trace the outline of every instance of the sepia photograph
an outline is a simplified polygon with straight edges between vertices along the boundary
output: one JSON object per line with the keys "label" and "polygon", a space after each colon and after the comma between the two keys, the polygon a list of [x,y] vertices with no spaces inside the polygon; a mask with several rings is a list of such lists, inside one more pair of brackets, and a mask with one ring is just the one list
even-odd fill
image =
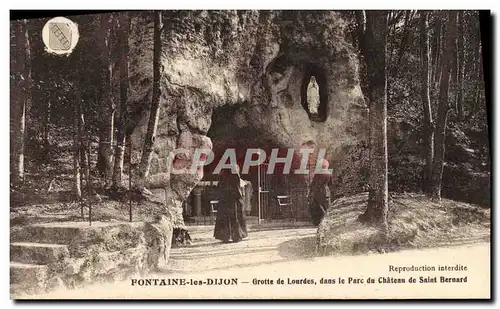
{"label": "sepia photograph", "polygon": [[491,299],[491,129],[492,12],[475,10],[385,10],[138,10],[106,11],[10,11],[10,299],[279,299]]}

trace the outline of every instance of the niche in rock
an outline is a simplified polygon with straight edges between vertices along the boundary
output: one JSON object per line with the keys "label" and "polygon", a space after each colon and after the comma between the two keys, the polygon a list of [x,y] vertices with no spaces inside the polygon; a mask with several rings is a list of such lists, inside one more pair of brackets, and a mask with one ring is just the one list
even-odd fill
{"label": "niche in rock", "polygon": [[309,65],[305,72],[301,87],[301,101],[302,105],[307,112],[311,121],[320,122],[326,121],[328,114],[328,99],[327,84],[324,72],[324,70],[315,65]]}

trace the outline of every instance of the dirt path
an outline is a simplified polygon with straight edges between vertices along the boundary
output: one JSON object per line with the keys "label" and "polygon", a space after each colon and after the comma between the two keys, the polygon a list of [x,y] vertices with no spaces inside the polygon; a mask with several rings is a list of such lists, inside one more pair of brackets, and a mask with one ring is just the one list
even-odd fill
{"label": "dirt path", "polygon": [[307,258],[314,256],[316,248],[316,228],[287,229],[249,232],[249,237],[238,243],[233,243],[225,244],[213,238],[213,228],[195,231],[190,232],[194,243],[190,246],[172,249],[170,260],[170,270],[174,272],[185,273],[219,269],[226,269],[236,267],[257,266],[263,264],[268,264]]}
{"label": "dirt path", "polygon": [[[370,254],[366,255],[314,257],[315,252],[316,229],[310,228],[293,229],[251,232],[247,240],[234,244],[222,244],[213,239],[211,229],[200,230],[191,232],[194,242],[192,246],[172,249],[170,269],[147,277],[160,280],[183,279],[193,282],[206,282],[201,286],[169,284],[165,285],[133,285],[131,280],[119,282],[92,285],[78,290],[53,292],[36,298],[110,298],[121,299],[138,298],[142,299],[163,298],[175,299],[198,298],[332,298],[412,298],[431,297],[438,298],[462,297],[489,298],[490,254],[490,243],[484,243],[463,245],[454,247],[399,251],[385,254]],[[379,279],[390,277],[407,279],[411,276],[435,276],[439,281],[440,276],[455,277],[468,276],[468,283],[432,284],[384,284],[367,284],[367,277]],[[389,265],[403,266],[420,265],[438,266],[443,265],[451,266],[458,265],[467,266],[468,270],[447,272],[439,271],[398,273],[389,271]],[[362,284],[322,284],[322,279],[338,279],[339,277],[364,279]],[[208,280],[237,280],[236,284],[227,285],[207,284]],[[314,284],[287,284],[301,279],[312,279]],[[276,284],[279,278],[283,279],[286,284]]]}

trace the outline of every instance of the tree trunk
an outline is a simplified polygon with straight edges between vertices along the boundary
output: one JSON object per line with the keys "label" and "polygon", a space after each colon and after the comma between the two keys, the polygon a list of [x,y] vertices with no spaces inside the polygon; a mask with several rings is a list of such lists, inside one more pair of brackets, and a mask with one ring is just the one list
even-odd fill
{"label": "tree trunk", "polygon": [[[87,187],[88,203],[92,203],[90,199],[92,195],[93,189],[91,170],[91,142],[90,133],[88,133],[86,137],[86,145],[85,149],[87,162],[86,160],[86,171]],[[89,210],[91,207],[91,205],[89,205]]]}
{"label": "tree trunk", "polygon": [[414,15],[413,15],[412,11],[408,10],[405,14],[404,24],[403,29],[403,36],[401,40],[396,66],[394,68],[394,72],[393,77],[397,77],[399,68],[400,68],[401,64],[409,39],[409,33],[410,25]]}
{"label": "tree trunk", "polygon": [[365,33],[366,21],[365,12],[362,10],[357,10],[355,11],[356,23],[356,29],[358,40],[358,47],[363,57],[365,56],[365,37],[364,39]]}
{"label": "tree trunk", "polygon": [[109,16],[105,15],[101,16],[101,26],[100,30],[102,37],[101,36],[102,55],[103,63],[109,63],[108,66],[103,67],[100,95],[100,104],[102,119],[99,130],[99,144],[97,166],[99,173],[106,184],[107,184],[111,177],[112,168],[113,152],[114,119],[115,107],[114,100],[111,89],[111,82],[113,75],[113,63],[110,56],[111,46],[111,25],[113,17],[111,13]]}
{"label": "tree trunk", "polygon": [[90,156],[90,134],[85,121],[85,116],[80,109],[80,129],[79,133],[80,139],[80,152],[81,164],[80,164],[84,171],[87,190],[87,195],[89,199],[92,191],[92,183],[90,172],[91,165]]}
{"label": "tree trunk", "polygon": [[447,122],[447,117],[449,109],[449,95],[450,71],[453,64],[453,47],[456,37],[456,25],[457,11],[450,11],[447,26],[445,45],[445,49],[443,54],[439,98],[439,105],[436,124],[436,128],[434,146],[435,153],[433,161],[432,188],[432,199],[439,202],[441,198],[441,186],[444,161],[445,147],[445,138]]}
{"label": "tree trunk", "polygon": [[117,138],[117,144],[115,149],[114,164],[112,182],[113,186],[117,187],[122,185],[122,181],[124,161],[125,141],[125,136],[122,131],[121,133],[119,128],[118,127]]}
{"label": "tree trunk", "polygon": [[363,221],[382,226],[382,228],[387,232],[388,196],[388,166],[387,143],[387,67],[386,56],[388,24],[386,11],[366,11],[366,32],[365,36],[367,53],[370,57],[365,58],[367,70],[367,75],[369,86],[368,97],[369,101],[370,149],[370,186],[368,206],[366,212],[359,218]]}
{"label": "tree trunk", "polygon": [[50,132],[51,112],[51,99],[47,99],[47,105],[46,105],[44,118],[43,129],[44,151],[47,156],[47,158],[50,154]]}
{"label": "tree trunk", "polygon": [[434,152],[433,144],[434,140],[434,126],[432,114],[432,107],[430,98],[429,85],[429,37],[427,29],[428,25],[428,12],[422,11],[420,13],[420,37],[421,59],[421,80],[422,84],[421,91],[421,96],[423,108],[424,128],[424,136],[423,140],[424,148],[424,154],[426,165],[424,169],[423,190],[426,193],[430,195],[430,187],[432,171],[432,167]]}
{"label": "tree trunk", "polygon": [[[451,106],[453,107],[452,111],[456,114],[457,110],[458,110],[456,98],[457,98],[457,94],[458,72],[458,59],[457,40],[457,36],[456,34],[452,44],[451,66],[450,89],[450,94],[449,99],[451,102]],[[455,26],[454,24],[455,29],[457,29],[456,18],[455,19]]]}
{"label": "tree trunk", "polygon": [[433,58],[433,72],[431,76],[432,78],[432,89],[436,89],[438,84],[439,84],[440,65],[441,45],[442,41],[441,40],[442,24],[441,19],[440,12],[435,12],[435,18],[434,16],[435,24],[435,46]]}
{"label": "tree trunk", "polygon": [[160,85],[161,63],[161,39],[162,19],[160,10],[155,12],[154,29],[154,43],[153,66],[153,89],[151,107],[147,131],[144,143],[142,155],[139,170],[139,179],[141,186],[144,182],[144,178],[148,177],[152,152],[157,129],[160,111]]}
{"label": "tree trunk", "polygon": [[73,154],[73,195],[76,200],[81,200],[81,169],[80,165],[81,151],[81,133],[80,102],[80,97],[77,89],[73,89],[76,90],[76,97],[74,119],[74,125]]}
{"label": "tree trunk", "polygon": [[361,10],[355,11],[357,24],[356,29],[358,40],[358,49],[359,47],[361,57],[359,57],[360,61],[360,67],[359,71],[360,73],[361,87],[363,94],[368,94],[368,85],[366,67],[366,62],[364,59],[368,56],[370,56],[366,54],[366,45],[365,38],[366,24],[366,20],[365,11]]}
{"label": "tree trunk", "polygon": [[15,53],[14,87],[11,93],[11,108],[12,112],[11,123],[12,140],[11,145],[11,151],[12,155],[11,162],[11,182],[14,184],[21,184],[24,180],[24,159],[26,108],[30,97],[29,94],[31,90],[30,46],[26,22],[27,21],[23,20],[15,23],[14,27]]}
{"label": "tree trunk", "polygon": [[113,152],[113,146],[114,124],[114,109],[109,113],[103,114],[103,121],[106,123],[102,123],[99,132],[99,144],[98,155],[97,168],[103,180],[107,184],[111,177],[112,172]]}
{"label": "tree trunk", "polygon": [[396,36],[394,35],[396,32],[396,26],[399,22],[405,11],[393,11],[389,13],[390,17],[390,23],[388,22],[389,26],[388,35],[391,40],[390,45],[389,43],[390,48],[389,55],[389,60],[386,62],[390,65],[393,61],[394,52],[396,44],[395,41]]}
{"label": "tree trunk", "polygon": [[481,49],[481,45],[479,39],[478,41],[478,45],[476,53],[477,57],[475,63],[476,67],[475,78],[475,86],[473,96],[473,106],[470,113],[469,117],[471,117],[475,115],[478,111],[480,104],[480,91],[483,80],[482,76],[483,66]]}
{"label": "tree trunk", "polygon": [[133,220],[132,198],[132,163],[131,165],[132,157],[132,141],[131,134],[127,134],[126,137],[126,143],[128,147],[128,159],[127,163],[128,171],[128,190],[129,196],[128,194],[129,202],[129,221],[132,222]]}
{"label": "tree trunk", "polygon": [[117,128],[117,143],[115,151],[115,160],[114,164],[112,182],[114,187],[122,185],[122,180],[125,145],[125,135],[127,116],[127,106],[128,76],[128,36],[130,21],[127,13],[120,13],[119,20],[119,33],[118,33],[121,55],[119,60],[120,74],[120,98],[119,121],[116,126]]}
{"label": "tree trunk", "polygon": [[464,76],[464,65],[465,67],[464,50],[465,41],[464,32],[464,12],[460,10],[458,14],[459,18],[458,43],[458,76],[457,97],[456,102],[458,119],[462,121],[464,117],[463,100]]}

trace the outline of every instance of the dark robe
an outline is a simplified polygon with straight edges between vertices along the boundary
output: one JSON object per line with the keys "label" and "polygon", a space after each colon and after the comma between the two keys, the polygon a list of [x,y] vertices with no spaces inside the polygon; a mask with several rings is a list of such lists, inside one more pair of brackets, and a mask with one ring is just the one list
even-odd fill
{"label": "dark robe", "polygon": [[244,189],[239,184],[239,179],[236,181],[225,183],[220,183],[219,191],[220,197],[216,220],[214,235],[215,238],[224,241],[229,241],[230,239],[234,242],[240,241],[247,236],[247,232],[246,221],[244,211]]}
{"label": "dark robe", "polygon": [[313,180],[310,190],[309,195],[309,210],[311,218],[313,225],[318,226],[325,214],[330,204],[330,190],[328,184],[323,181],[317,181]]}

